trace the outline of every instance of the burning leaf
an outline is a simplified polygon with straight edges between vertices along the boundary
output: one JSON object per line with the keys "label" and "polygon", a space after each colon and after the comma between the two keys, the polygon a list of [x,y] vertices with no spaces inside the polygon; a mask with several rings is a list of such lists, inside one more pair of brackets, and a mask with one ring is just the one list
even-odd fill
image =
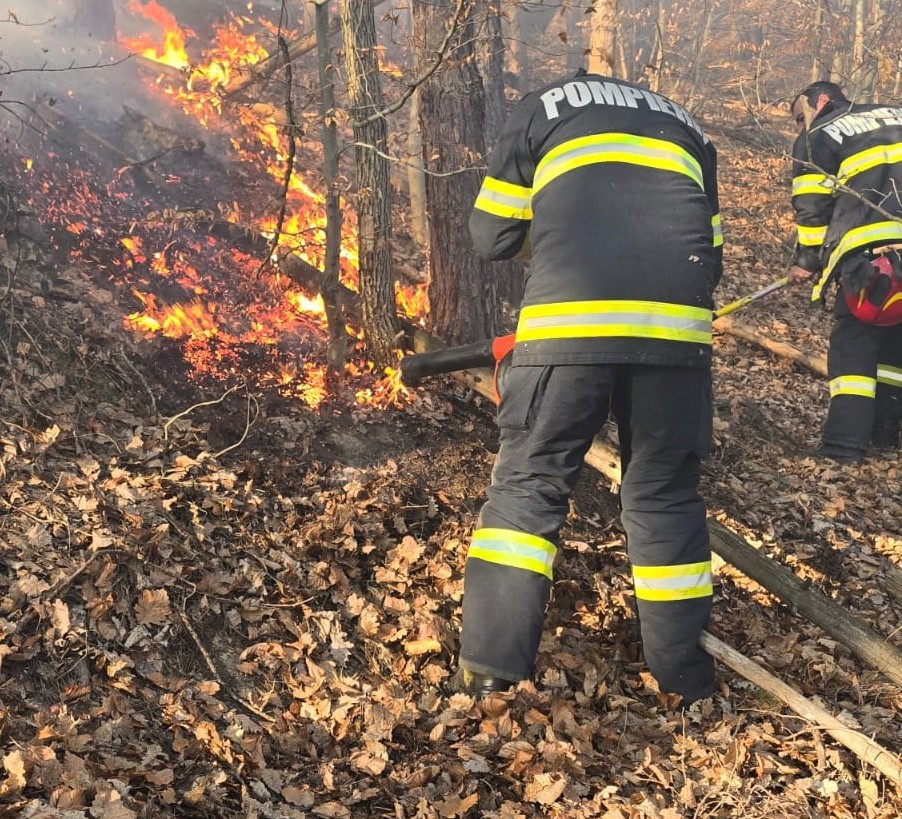
{"label": "burning leaf", "polygon": [[135,614],[137,622],[142,625],[160,625],[166,622],[171,614],[168,592],[164,589],[153,590],[144,588],[138,601],[135,606]]}

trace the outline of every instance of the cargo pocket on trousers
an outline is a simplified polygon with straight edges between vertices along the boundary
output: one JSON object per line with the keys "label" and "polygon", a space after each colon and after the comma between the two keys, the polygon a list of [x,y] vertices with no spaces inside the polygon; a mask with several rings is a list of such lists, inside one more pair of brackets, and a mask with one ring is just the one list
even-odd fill
{"label": "cargo pocket on trousers", "polygon": [[537,415],[543,399],[551,371],[550,366],[512,366],[506,375],[501,392],[497,420],[499,427],[522,430],[528,429]]}

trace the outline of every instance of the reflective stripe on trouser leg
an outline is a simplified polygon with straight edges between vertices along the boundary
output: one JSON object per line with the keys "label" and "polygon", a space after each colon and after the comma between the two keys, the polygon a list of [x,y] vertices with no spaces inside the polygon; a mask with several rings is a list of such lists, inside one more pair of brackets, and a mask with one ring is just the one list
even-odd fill
{"label": "reflective stripe on trouser leg", "polygon": [[902,424],[902,324],[886,328],[886,333],[881,342],[877,370],[877,388],[875,410],[875,431],[879,425],[888,430],[897,430]]}
{"label": "reflective stripe on trouser leg", "polygon": [[559,530],[568,511],[568,499],[577,480],[592,440],[607,416],[613,377],[612,368],[599,365],[571,365],[555,367],[511,367],[506,378],[498,418],[501,444],[492,473],[492,480],[466,560],[460,656],[461,666],[480,673],[515,681],[529,677],[534,666],[551,586],[551,571]]}
{"label": "reflective stripe on trouser leg", "polygon": [[835,320],[830,336],[828,355],[828,374],[831,397],[822,437],[824,445],[837,452],[864,456],[870,443],[875,421],[875,399],[877,384],[877,362],[882,338],[888,329],[865,324],[850,314],[844,298],[839,294],[835,309]]}
{"label": "reflective stripe on trouser leg", "polygon": [[705,505],[698,491],[701,459],[709,452],[711,429],[710,375],[707,370],[659,367],[634,368],[621,388],[629,391],[629,400],[615,401],[615,406],[629,407],[632,453],[621,487],[622,522],[627,533],[627,546],[632,566],[644,653],[647,664],[663,690],[681,695],[690,701],[712,694],[714,682],[713,660],[697,643],[709,620],[712,597],[710,550]]}

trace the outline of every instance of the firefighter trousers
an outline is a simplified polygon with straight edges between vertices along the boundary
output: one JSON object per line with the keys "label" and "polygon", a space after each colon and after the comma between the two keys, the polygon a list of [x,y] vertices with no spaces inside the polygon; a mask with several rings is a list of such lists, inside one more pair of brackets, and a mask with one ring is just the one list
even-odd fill
{"label": "firefighter trousers", "polygon": [[670,366],[582,364],[547,366],[513,366],[508,373],[498,413],[500,448],[466,560],[460,657],[461,666],[475,672],[513,681],[529,678],[534,667],[552,583],[559,532],[567,514],[569,497],[576,483],[593,439],[612,411],[617,419],[622,451],[621,520],[626,533],[645,659],[662,690],[682,695],[687,702],[712,694],[714,682],[713,661],[697,644],[709,618],[712,598],[711,564],[705,505],[698,492],[701,460],[710,450],[712,411],[709,369]]}
{"label": "firefighter trousers", "polygon": [[902,324],[886,327],[873,326],[862,322],[851,314],[842,295],[836,299],[834,326],[831,331],[828,353],[828,374],[831,398],[822,436],[824,448],[835,453],[863,457],[872,441],[883,443],[898,439],[898,428],[902,420]]}

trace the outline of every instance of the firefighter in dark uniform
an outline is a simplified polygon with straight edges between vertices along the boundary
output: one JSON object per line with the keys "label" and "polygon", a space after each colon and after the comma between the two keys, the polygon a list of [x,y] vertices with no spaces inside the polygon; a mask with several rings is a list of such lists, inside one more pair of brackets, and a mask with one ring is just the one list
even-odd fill
{"label": "firefighter in dark uniform", "polygon": [[687,703],[713,694],[714,664],[697,642],[711,615],[712,577],[705,504],[699,494],[700,464],[710,448],[712,422],[711,371],[713,292],[723,270],[715,149],[694,120],[675,102],[626,82],[582,72],[526,95],[515,107],[495,148],[469,223],[476,252],[493,260],[530,256],[530,264],[512,354],[499,405],[500,448],[466,560],[459,668],[448,683],[451,690],[483,695],[529,677],[533,671],[552,582],[560,528],[591,442],[612,411],[619,426],[622,474],[620,500],[646,661],[664,691],[680,694]]}
{"label": "firefighter in dark uniform", "polygon": [[794,147],[792,202],[796,217],[798,241],[791,277],[796,280],[813,279],[812,301],[823,302],[833,282],[838,284],[828,355],[830,403],[818,453],[841,463],[861,462],[871,444],[881,448],[898,446],[902,408],[902,246],[902,107],[851,103],[836,84],[824,81],[809,85],[795,97],[790,108],[799,132]]}

